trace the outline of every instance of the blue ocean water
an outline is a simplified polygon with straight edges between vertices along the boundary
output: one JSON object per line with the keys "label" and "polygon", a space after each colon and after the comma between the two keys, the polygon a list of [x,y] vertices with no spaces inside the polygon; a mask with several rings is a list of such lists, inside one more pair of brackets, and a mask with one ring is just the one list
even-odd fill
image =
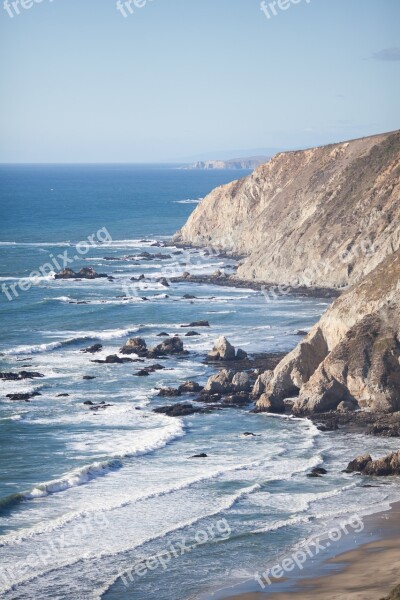
{"label": "blue ocean water", "polygon": [[[0,372],[36,371],[45,377],[0,383],[0,597],[10,599],[77,598],[184,600],[201,597],[225,585],[243,581],[332,520],[353,512],[375,512],[400,495],[395,483],[360,491],[361,479],[340,473],[347,458],[364,451],[364,438],[321,433],[308,421],[250,414],[249,409],[232,409],[177,419],[153,413],[153,408],[168,402],[158,396],[157,388],[194,380],[203,384],[214,371],[202,361],[216,338],[222,334],[249,353],[290,350],[298,341],[297,330],[311,328],[330,303],[326,300],[288,296],[266,303],[261,293],[248,289],[181,283],[165,288],[156,279],[179,272],[206,273],[235,266],[233,262],[202,249],[182,251],[167,242],[209,190],[248,172],[181,170],[174,166],[82,165],[0,166]],[[137,370],[155,362],[102,365],[91,361],[115,354],[129,337],[143,336],[150,346],[160,342],[159,333],[182,334],[181,324],[208,319],[211,328],[199,329],[200,337],[183,337],[188,356],[167,359],[164,369],[146,377],[136,377]],[[67,254],[74,270],[90,266],[112,279],[56,281],[51,268]],[[323,462],[330,474],[316,481],[306,478],[307,471]],[[30,402],[10,400],[6,394],[39,391]],[[377,453],[386,451],[390,441],[369,440],[369,448]],[[97,342],[104,346],[95,356],[80,351]],[[112,405],[103,410],[91,411],[85,401]],[[209,458],[195,461],[189,457],[205,451]],[[148,282],[131,282],[144,273]],[[183,541],[192,551],[180,552]],[[157,255],[152,261],[143,252]]]}

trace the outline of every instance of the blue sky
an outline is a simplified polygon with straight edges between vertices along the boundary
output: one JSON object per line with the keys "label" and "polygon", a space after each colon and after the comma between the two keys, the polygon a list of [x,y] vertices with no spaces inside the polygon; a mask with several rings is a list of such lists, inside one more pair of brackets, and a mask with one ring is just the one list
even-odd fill
{"label": "blue sky", "polygon": [[280,0],[288,9],[275,8],[275,16],[267,5],[269,20],[255,0],[135,0],[145,5],[124,17],[111,0],[18,0],[31,8],[19,8],[20,15],[10,5],[12,19],[0,2],[1,87],[0,114],[0,162],[136,162],[169,161],[231,153],[261,148],[289,148],[310,146],[397,129],[400,121],[400,0],[295,0]]}

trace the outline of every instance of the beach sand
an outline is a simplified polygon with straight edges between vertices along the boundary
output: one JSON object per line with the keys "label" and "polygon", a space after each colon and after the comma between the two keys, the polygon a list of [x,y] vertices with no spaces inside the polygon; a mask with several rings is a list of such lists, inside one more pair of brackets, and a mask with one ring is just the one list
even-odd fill
{"label": "beach sand", "polygon": [[272,586],[263,593],[253,593],[237,595],[226,600],[355,600],[379,600],[388,596],[392,589],[400,584],[400,504],[395,504],[389,512],[373,516],[370,528],[382,538],[326,561],[330,565],[337,568],[334,573],[300,581],[296,587],[290,592],[275,593]]}

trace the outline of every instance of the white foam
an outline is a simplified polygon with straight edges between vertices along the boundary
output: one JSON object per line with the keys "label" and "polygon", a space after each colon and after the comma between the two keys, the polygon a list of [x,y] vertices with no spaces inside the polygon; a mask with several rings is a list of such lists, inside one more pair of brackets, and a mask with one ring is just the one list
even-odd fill
{"label": "white foam", "polygon": [[74,336],[63,340],[35,345],[24,345],[13,348],[4,352],[5,355],[14,355],[37,354],[51,351],[80,342],[83,342],[93,340],[101,340],[105,341],[122,338],[123,337],[137,332],[141,328],[137,326],[133,327],[122,329],[117,329],[101,331],[75,332]]}

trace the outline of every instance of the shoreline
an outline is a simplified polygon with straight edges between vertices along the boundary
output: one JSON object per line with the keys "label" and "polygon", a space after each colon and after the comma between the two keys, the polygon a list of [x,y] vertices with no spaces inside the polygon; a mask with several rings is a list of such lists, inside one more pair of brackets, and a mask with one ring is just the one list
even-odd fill
{"label": "shoreline", "polygon": [[[355,540],[354,546],[349,548],[339,546],[336,552],[316,560],[310,559],[301,573],[298,569],[294,574],[286,574],[285,578],[271,581],[271,585],[265,590],[254,580],[244,584],[219,590],[202,598],[209,600],[322,600],[385,600],[396,586],[400,585],[400,502],[396,502],[387,510],[364,517],[365,528],[360,538]],[[233,592],[236,586],[237,593]]]}

